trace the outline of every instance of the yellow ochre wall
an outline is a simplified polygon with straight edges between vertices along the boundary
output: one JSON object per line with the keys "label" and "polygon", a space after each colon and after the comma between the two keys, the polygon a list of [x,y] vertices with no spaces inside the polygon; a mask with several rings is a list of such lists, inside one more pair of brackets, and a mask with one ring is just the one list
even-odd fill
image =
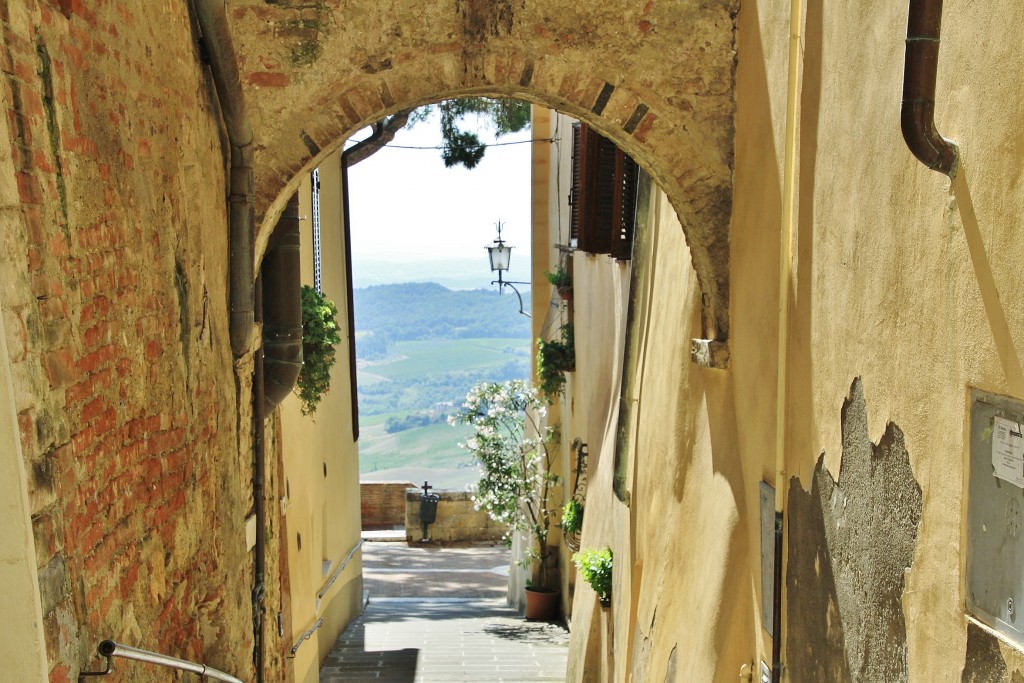
{"label": "yellow ochre wall", "polygon": [[[807,3],[802,51],[792,280],[787,283],[789,303],[784,481],[787,504],[782,645],[785,680],[916,681],[1007,680],[1024,672],[1021,649],[977,626],[965,613],[967,424],[972,387],[1024,400],[1020,349],[1024,341],[1022,239],[1024,140],[1020,33],[1024,28],[1024,6],[1006,0],[984,8],[957,0],[944,3],[935,119],[941,132],[961,145],[957,180],[926,169],[905,147],[899,126],[907,16],[905,3]],[[582,424],[594,468],[588,495],[582,545],[613,547],[616,567],[613,606],[602,614],[588,587],[576,583],[569,680],[731,681],[771,658],[772,639],[761,625],[759,482],[775,483],[774,443],[779,271],[790,4],[762,0],[741,5],[737,33],[735,182],[730,240],[730,362],[727,369],[701,368],[690,361],[690,339],[701,337],[700,297],[678,220],[658,192],[632,268],[636,269],[634,321],[627,340],[636,374],[627,373],[626,503],[614,496],[609,451],[615,420],[592,419],[618,403],[614,382],[584,387],[583,375],[611,342],[607,325],[621,324],[622,312],[609,305],[584,319],[590,290],[615,291],[609,269],[593,282],[576,254],[576,335],[579,364],[566,405],[576,405],[568,424]],[[807,507],[793,507],[812,491],[818,457],[824,455],[821,482],[831,477],[845,493],[811,502],[838,516],[868,491],[877,514],[913,515],[882,478],[861,482],[839,476],[865,437],[904,448],[919,494],[920,523],[913,528],[910,561],[893,604],[906,636],[859,633],[857,618],[872,619],[847,602],[843,578],[854,571],[868,606],[881,589],[870,579],[884,563],[890,544],[870,518],[860,525],[864,546],[830,537],[828,554],[790,543],[815,537]],[[818,612],[805,610],[807,595],[820,591],[834,600]],[[800,574],[796,568],[806,561],[818,573]]]}
{"label": "yellow ochre wall", "polygon": [[[319,678],[319,666],[346,625],[362,611],[362,554],[357,550],[322,598],[317,597],[361,539],[361,521],[357,447],[352,438],[348,351],[346,283],[339,152],[320,165],[320,198],[322,277],[323,293],[338,306],[337,321],[341,329],[342,343],[338,345],[331,387],[312,416],[302,417],[297,397],[291,394],[281,405],[284,471],[290,493],[284,503],[288,537],[288,569],[291,588],[291,624],[296,639],[323,617],[323,625],[297,650],[293,664],[296,683],[315,683]],[[301,260],[303,284],[313,285],[313,256],[311,182],[307,176],[298,190],[300,199]]]}

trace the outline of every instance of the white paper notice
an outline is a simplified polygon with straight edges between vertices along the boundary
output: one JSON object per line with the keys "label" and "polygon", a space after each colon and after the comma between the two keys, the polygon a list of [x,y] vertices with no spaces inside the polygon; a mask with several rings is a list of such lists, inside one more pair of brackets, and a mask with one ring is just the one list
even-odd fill
{"label": "white paper notice", "polygon": [[994,475],[1019,487],[1024,488],[1024,436],[1021,431],[1021,425],[1015,422],[998,417],[994,417],[992,444],[992,462],[994,470]]}

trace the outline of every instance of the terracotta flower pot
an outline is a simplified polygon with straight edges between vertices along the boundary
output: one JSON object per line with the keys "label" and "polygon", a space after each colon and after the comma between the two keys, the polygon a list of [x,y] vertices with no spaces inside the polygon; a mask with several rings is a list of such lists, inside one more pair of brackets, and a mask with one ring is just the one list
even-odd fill
{"label": "terracotta flower pot", "polygon": [[558,617],[560,602],[560,592],[556,590],[536,590],[528,588],[524,591],[526,595],[526,607],[525,616],[528,621],[551,621]]}

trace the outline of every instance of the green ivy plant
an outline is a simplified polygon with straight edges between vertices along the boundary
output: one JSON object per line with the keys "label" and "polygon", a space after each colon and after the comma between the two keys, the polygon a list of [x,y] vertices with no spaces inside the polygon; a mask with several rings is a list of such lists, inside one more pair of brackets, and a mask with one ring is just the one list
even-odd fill
{"label": "green ivy plant", "polygon": [[545,271],[545,276],[551,285],[560,291],[558,292],[572,288],[572,277],[566,268],[560,265],[554,272]]}
{"label": "green ivy plant", "polygon": [[539,385],[539,390],[547,399],[550,404],[564,389],[565,378],[564,373],[575,369],[575,357],[573,325],[567,322],[560,327],[560,339],[553,339],[549,341],[537,339],[538,352],[537,361]]}
{"label": "green ivy plant", "polygon": [[572,560],[583,576],[586,581],[594,590],[603,604],[608,604],[611,598],[613,562],[612,551],[607,547],[599,550],[590,548],[581,550],[572,556]]}
{"label": "green ivy plant", "polygon": [[562,512],[562,520],[561,525],[564,534],[569,535],[578,534],[582,527],[584,507],[581,503],[574,498],[567,501],[563,507]]}
{"label": "green ivy plant", "polygon": [[532,537],[532,545],[517,565],[533,568],[531,584],[539,590],[552,590],[547,572],[554,554],[548,542],[552,511],[548,504],[549,495],[559,479],[552,471],[555,453],[552,445],[558,438],[557,429],[544,423],[546,409],[536,390],[520,379],[501,383],[481,382],[471,389],[459,411],[448,419],[451,424],[465,424],[473,427],[473,436],[460,446],[471,452],[481,471],[480,479],[471,489],[475,507],[513,532],[528,532]]}
{"label": "green ivy plant", "polygon": [[304,285],[301,292],[303,337],[303,364],[297,380],[296,392],[301,402],[301,411],[304,416],[312,415],[316,410],[322,396],[327,393],[330,387],[330,371],[336,361],[336,347],[341,341],[335,317],[338,313],[336,305],[312,287]]}

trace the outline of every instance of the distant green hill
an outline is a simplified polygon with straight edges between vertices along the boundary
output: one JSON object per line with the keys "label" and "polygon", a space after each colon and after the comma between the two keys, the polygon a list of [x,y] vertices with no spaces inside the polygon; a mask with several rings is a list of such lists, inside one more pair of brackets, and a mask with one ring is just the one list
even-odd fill
{"label": "distant green hill", "polygon": [[437,412],[438,404],[447,403],[458,406],[473,385],[481,381],[503,381],[529,377],[529,339],[499,339],[465,339],[397,342],[389,347],[388,355],[382,359],[357,361],[357,375],[360,415],[365,417],[384,414],[400,416],[423,411]]}
{"label": "distant green hill", "polygon": [[[517,337],[530,338],[530,319],[519,313],[518,299],[512,291],[500,296],[496,290],[451,290],[434,283],[404,283],[373,286],[354,290],[355,326],[357,331],[384,337],[391,341],[473,338]],[[529,309],[529,288],[524,286],[524,308]]]}

